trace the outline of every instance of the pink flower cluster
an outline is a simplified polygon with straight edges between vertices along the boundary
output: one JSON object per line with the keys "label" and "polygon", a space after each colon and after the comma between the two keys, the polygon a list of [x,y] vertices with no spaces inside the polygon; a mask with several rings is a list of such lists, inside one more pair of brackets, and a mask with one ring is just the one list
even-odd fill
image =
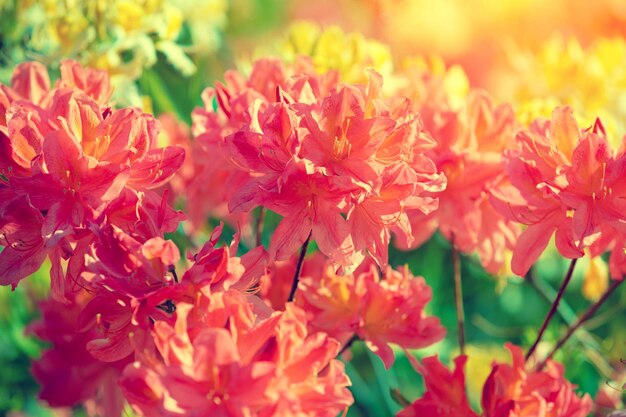
{"label": "pink flower cluster", "polygon": [[599,119],[592,128],[581,130],[573,115],[572,108],[560,107],[554,110],[551,120],[537,120],[529,128],[518,133],[516,137],[517,147],[507,151],[506,164],[511,184],[493,190],[491,200],[497,210],[512,221],[528,225],[516,244],[511,267],[516,274],[524,275],[541,254],[554,233],[557,250],[569,259],[582,257],[587,247],[594,257],[611,250],[610,271],[613,279],[621,279],[626,268],[626,258],[624,248],[626,183],[623,178],[626,166],[626,157],[623,146],[616,152],[612,149]]}
{"label": "pink flower cluster", "polygon": [[[33,366],[33,373],[42,386],[41,397],[53,406],[85,405],[92,415],[120,416],[127,401],[139,416],[334,416],[351,406],[350,380],[336,357],[358,337],[390,367],[394,360],[391,343],[407,349],[428,347],[445,337],[439,320],[424,313],[433,292],[407,269],[388,268],[388,248],[392,238],[400,248],[413,248],[439,230],[460,252],[477,253],[486,269],[494,273],[505,264],[505,252],[513,250],[513,271],[523,275],[542,252],[555,229],[557,246],[566,257],[579,257],[587,247],[596,255],[612,249],[611,272],[618,278],[624,269],[622,198],[623,151],[612,153],[600,124],[581,133],[568,109],[556,109],[552,122],[538,122],[521,133],[509,105],[495,105],[485,93],[474,90],[459,109],[452,107],[447,96],[435,88],[432,101],[386,94],[381,75],[370,70],[367,85],[343,84],[337,72],[316,73],[310,60],[302,58],[289,66],[274,58],[256,61],[248,77],[233,71],[203,95],[204,107],[193,112],[192,140],[185,127],[166,115],[160,119],[174,146],[158,147],[159,120],[134,108],[116,109],[107,102],[111,94],[108,75],[66,60],[54,88],[43,65],[29,62],[16,68],[11,87],[0,85],[0,282],[14,287],[50,259],[51,298],[41,303],[41,318],[30,330],[52,345]],[[548,361],[548,371],[526,372],[519,348],[510,347],[515,363],[495,366],[484,388],[484,416],[583,416],[589,405],[588,397],[578,398],[558,365]],[[398,415],[476,416],[466,400],[461,357],[453,375],[432,357],[416,368],[425,376],[428,393]],[[216,227],[209,239],[182,259],[178,247],[164,235],[176,231],[184,216],[169,205],[173,198],[184,198],[193,230],[198,230],[210,215],[241,226],[230,246],[219,246],[223,226]],[[252,210],[259,206],[283,217],[271,237],[268,254],[263,246],[240,251],[240,239],[247,243]],[[406,92],[433,87],[432,80],[418,77]],[[320,252],[304,259],[308,241],[314,241]]]}
{"label": "pink flower cluster", "polygon": [[267,416],[295,416],[310,415],[334,417],[353,402],[352,397],[346,387],[351,384],[344,372],[342,363],[335,359],[340,343],[322,333],[308,334],[303,312],[295,307],[268,315],[256,315],[242,292],[227,290],[197,297],[194,304],[178,303],[176,323],[157,322],[153,328],[154,340],[162,360],[156,360],[153,354],[141,355],[140,360],[128,366],[120,381],[125,397],[143,415],[178,416],[182,415]]}
{"label": "pink flower cluster", "polygon": [[264,59],[256,62],[248,80],[236,72],[227,73],[227,83],[204,92],[205,108],[195,112],[194,129],[198,143],[220,160],[210,163],[220,171],[210,173],[211,183],[221,183],[225,189],[216,191],[232,212],[248,212],[256,206],[262,206],[281,215],[283,219],[272,236],[270,254],[272,260],[287,260],[311,235],[319,249],[339,268],[348,272],[357,267],[368,253],[384,268],[387,264],[387,250],[392,231],[408,244],[413,240],[406,209],[412,208],[428,214],[438,206],[436,197],[426,197],[426,192],[435,193],[443,189],[445,180],[434,164],[424,153],[435,146],[434,140],[422,133],[422,123],[408,99],[382,97],[382,76],[372,71],[367,86],[339,84],[337,73],[315,74],[309,61],[303,59],[288,69],[278,60]]}
{"label": "pink flower cluster", "polygon": [[[182,166],[186,151],[181,146],[156,147],[160,122],[136,109],[114,109],[106,103],[110,93],[107,74],[64,61],[60,79],[52,89],[44,66],[33,62],[17,67],[11,87],[2,86],[1,168],[2,178],[0,280],[15,286],[50,257],[52,298],[41,304],[42,317],[30,330],[53,345],[34,365],[33,373],[42,385],[41,398],[56,407],[83,403],[96,414],[119,416],[126,400],[141,414],[178,415],[182,413],[267,416],[336,415],[353,402],[342,363],[335,359],[342,342],[311,324],[307,312],[291,302],[276,312],[254,294],[269,275],[267,252],[260,246],[237,258],[238,236],[230,247],[218,247],[219,227],[199,251],[188,256],[186,272],[178,279],[179,249],[163,235],[176,229],[183,216],[168,205],[168,191],[177,191],[176,182],[164,192],[162,187]],[[254,100],[236,89],[220,91],[221,108],[250,105],[238,115],[234,111],[214,112],[207,118],[229,116],[228,122],[235,126],[227,144],[236,156],[222,166],[238,187],[276,211],[297,201],[299,214],[322,248],[326,248],[335,264],[356,268],[355,258],[362,258],[368,246],[379,244],[377,255],[384,265],[390,230],[401,222],[403,201],[430,185],[426,175],[421,186],[414,182],[418,174],[404,161],[397,163],[389,152],[412,153],[420,130],[416,114],[393,115],[400,110],[381,100],[376,91],[382,82],[375,73],[370,88],[334,85],[319,93],[321,78],[302,76],[298,83],[270,86],[276,100]],[[410,291],[398,292],[396,304],[420,318],[431,293],[422,280],[413,280]],[[378,208],[391,211],[373,224],[379,240],[362,231],[358,255],[348,230],[355,229]],[[392,342],[414,348],[416,344],[398,329],[374,337],[376,348],[391,352],[386,344]],[[284,236],[270,246],[274,258],[287,259],[302,241],[288,244],[288,233],[283,224]],[[420,345],[430,344],[444,336],[436,318],[423,319],[435,329]],[[322,136],[337,133],[337,152],[323,147]],[[276,62],[259,62],[261,74],[272,74]],[[261,139],[263,156],[254,163],[252,149]],[[395,292],[382,286],[379,304]],[[231,200],[244,204],[243,194],[234,193]],[[179,127],[164,117],[169,133]],[[283,182],[280,188],[268,189],[270,181]],[[413,293],[424,299],[417,303],[408,301]],[[299,148],[307,152],[311,160],[300,158]],[[302,138],[292,135],[289,130],[302,131]],[[286,190],[298,190],[295,201]],[[346,221],[335,204],[345,208]],[[331,121],[335,111],[341,111],[339,119]],[[286,91],[302,100],[298,105]],[[184,170],[176,179],[184,184]],[[343,237],[334,235],[335,229],[345,232]],[[229,127],[220,126],[218,136]],[[346,174],[363,175],[357,180]],[[375,143],[368,142],[373,131]]]}
{"label": "pink flower cluster", "polygon": [[[45,66],[35,63],[21,64],[15,71],[11,87],[0,86],[0,170],[3,180],[0,184],[1,202],[0,244],[5,247],[0,256],[0,283],[15,286],[22,279],[38,269],[47,256],[51,262],[52,297],[62,301],[80,285],[80,275],[84,268],[84,257],[90,245],[106,225],[123,229],[143,241],[174,229],[181,216],[169,207],[159,194],[151,190],[164,184],[183,163],[185,151],[178,147],[157,148],[157,122],[153,117],[134,109],[114,110],[105,103],[111,93],[107,74],[101,71],[85,69],[75,62],[65,61],[61,68],[61,78],[52,89]],[[64,259],[68,263],[64,272],[62,264]]]}
{"label": "pink flower cluster", "polygon": [[[575,387],[564,378],[564,370],[562,366],[551,361],[547,362],[547,369],[542,371],[526,371],[522,350],[517,346],[506,344],[512,356],[512,364],[495,363],[489,376],[484,384],[482,395],[482,417],[521,417],[526,416],[549,417],[586,417],[592,408],[592,401],[588,395],[579,398],[574,391]],[[416,417],[421,416],[444,417],[480,417],[469,405],[466,392],[464,367],[468,357],[462,356],[455,359],[455,369],[451,372],[434,356],[426,358],[420,363],[416,363],[416,368],[423,376],[427,391],[423,396],[398,414],[398,417]]]}
{"label": "pink flower cluster", "polygon": [[411,247],[417,246],[425,242],[438,229],[459,251],[466,253],[477,253],[485,269],[495,274],[505,265],[505,254],[514,248],[519,232],[519,225],[495,211],[489,200],[489,192],[499,185],[507,182],[507,174],[502,162],[502,153],[513,146],[513,138],[518,127],[510,104],[495,106],[490,98],[483,91],[472,91],[460,109],[452,109],[445,94],[436,102],[425,102],[418,108],[423,118],[426,131],[437,140],[437,146],[427,154],[436,163],[437,169],[445,174],[447,185],[444,191],[438,194],[439,208],[425,216],[415,211],[408,212],[416,238]]}
{"label": "pink flower cluster", "polygon": [[335,273],[331,265],[311,259],[310,264],[305,264],[295,303],[306,310],[311,329],[327,333],[345,345],[355,336],[366,342],[367,346],[382,359],[388,369],[394,361],[394,354],[388,343],[394,343],[405,348],[417,349],[429,346],[441,340],[445,335],[445,329],[441,326],[438,318],[426,316],[424,310],[427,303],[431,300],[432,293],[422,277],[413,277],[407,267],[397,270],[388,269],[382,277],[373,263],[365,263],[353,274],[341,277]]}

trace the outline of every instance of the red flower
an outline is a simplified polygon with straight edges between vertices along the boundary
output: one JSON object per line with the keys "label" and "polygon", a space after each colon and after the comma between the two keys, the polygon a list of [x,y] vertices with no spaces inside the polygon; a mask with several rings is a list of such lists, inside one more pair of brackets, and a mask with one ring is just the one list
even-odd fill
{"label": "red flower", "polygon": [[344,344],[348,342],[353,336],[357,336],[366,342],[369,348],[380,357],[388,368],[393,364],[394,355],[389,343],[397,344],[404,348],[422,348],[438,342],[444,337],[445,331],[437,318],[425,316],[424,309],[432,295],[430,289],[421,277],[413,277],[407,268],[397,271],[390,269],[381,277],[374,265],[370,264],[369,268],[364,264],[362,269],[351,275],[341,276],[336,275],[332,267],[327,264],[320,273],[304,271],[296,297],[296,302],[307,312],[310,329],[327,333]]}
{"label": "red flower", "polygon": [[[621,180],[626,161],[623,151],[616,154],[612,151],[599,121],[591,128],[581,132],[570,108],[562,107],[554,110],[551,121],[547,122],[536,121],[528,130],[517,135],[518,150],[508,152],[507,165],[512,185],[492,190],[492,200],[499,212],[516,222],[529,225],[520,237],[513,254],[512,269],[517,275],[524,275],[544,250],[552,234],[556,231],[556,246],[560,253],[567,258],[577,258],[583,256],[583,249],[593,244],[601,237],[601,233],[609,233],[604,244],[609,244],[615,236],[624,232],[623,197],[626,191]],[[595,252],[601,251],[596,244]]]}
{"label": "red flower", "polygon": [[[574,391],[575,387],[564,378],[563,366],[552,361],[548,361],[545,371],[526,371],[523,353],[519,347],[507,344],[512,356],[512,365],[494,363],[492,371],[484,385],[482,399],[483,417],[584,417],[592,410],[592,403],[588,394],[580,397]],[[465,381],[463,368],[466,361],[466,356],[460,356],[455,361],[455,372],[451,373],[434,357],[425,358],[416,368],[423,375],[427,390],[424,396],[399,413],[398,417],[405,417],[426,415],[436,417],[450,417],[455,416],[478,417],[478,414],[471,410],[465,391]]]}
{"label": "red flower", "polygon": [[136,411],[142,415],[178,416],[182,413],[192,415],[253,416],[274,416],[297,415],[334,416],[351,403],[352,399],[345,387],[349,384],[341,364],[333,359],[337,352],[338,343],[320,334],[308,336],[302,313],[292,308],[264,319],[256,320],[252,307],[241,293],[232,290],[199,297],[195,305],[178,304],[175,327],[164,322],[156,323],[154,332],[155,342],[163,361],[147,355],[125,369],[121,384],[127,398]]}
{"label": "red flower", "polygon": [[[484,267],[490,272],[496,273],[505,262],[504,252],[513,248],[518,232],[517,225],[494,210],[489,201],[489,191],[506,181],[506,173],[502,166],[501,153],[512,145],[516,124],[511,107],[507,105],[495,106],[487,94],[477,91],[472,93],[459,111],[451,111],[446,106],[424,109],[424,129],[437,141],[437,146],[427,154],[436,163],[436,170],[444,172],[447,182],[445,190],[438,189],[436,194],[428,194],[439,199],[438,209],[426,213],[420,207],[408,213],[416,238],[409,247],[419,246],[438,230],[461,251],[467,253],[477,252]],[[407,247],[400,240],[398,246]]]}

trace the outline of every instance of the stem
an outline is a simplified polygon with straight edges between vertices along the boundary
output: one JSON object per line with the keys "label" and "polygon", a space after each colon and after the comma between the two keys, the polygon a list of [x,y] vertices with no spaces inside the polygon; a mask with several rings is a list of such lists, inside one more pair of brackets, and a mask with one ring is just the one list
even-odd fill
{"label": "stem", "polygon": [[401,407],[405,408],[411,405],[410,401],[405,397],[402,394],[398,388],[394,388],[390,390],[390,394],[393,400],[394,399]]}
{"label": "stem", "polygon": [[262,242],[262,234],[265,211],[264,207],[260,207],[260,208],[257,219],[256,226],[256,230],[255,241],[256,247],[261,246]]}
{"label": "stem", "polygon": [[359,340],[359,338],[355,333],[349,340],[341,349],[336,356],[339,357],[352,346],[353,343]]}
{"label": "stem", "polygon": [[554,355],[567,341],[574,333],[579,328],[594,315],[614,291],[626,280],[623,277],[621,280],[612,282],[612,284],[599,300],[588,309],[578,320],[573,326],[569,327],[567,333],[558,342],[546,358],[539,364],[538,369],[541,370],[545,365],[547,361],[551,359]]}
{"label": "stem", "polygon": [[566,275],[554,301],[553,301],[550,309],[542,325],[534,343],[526,354],[524,359],[528,360],[532,355],[535,351],[544,334],[547,329],[549,323],[557,310],[560,301],[563,296],[567,286],[571,279],[577,259],[572,259]]}
{"label": "stem", "polygon": [[176,271],[175,266],[173,265],[169,265],[168,268],[168,270],[172,275],[175,282],[176,283],[180,282],[179,281]]}
{"label": "stem", "polygon": [[[531,271],[526,276],[526,282],[542,296],[548,304],[551,304],[553,299],[556,297],[557,291],[548,284],[544,282],[536,280]],[[562,299],[557,309],[557,312],[563,321],[568,327],[574,325],[578,318],[572,308]],[[600,347],[593,337],[584,328],[575,336],[579,341],[589,349],[600,351]]]}
{"label": "stem", "polygon": [[457,319],[457,329],[460,352],[462,356],[465,352],[465,332],[464,327],[465,321],[463,305],[463,298],[461,276],[461,262],[459,254],[453,242],[451,242],[451,249],[453,265],[454,285],[454,294]]}
{"label": "stem", "polygon": [[293,301],[298,285],[300,275],[303,263],[306,253],[311,237],[312,232],[310,232],[307,238],[303,244],[302,247],[299,258],[294,275],[292,286],[289,296],[288,301]]}

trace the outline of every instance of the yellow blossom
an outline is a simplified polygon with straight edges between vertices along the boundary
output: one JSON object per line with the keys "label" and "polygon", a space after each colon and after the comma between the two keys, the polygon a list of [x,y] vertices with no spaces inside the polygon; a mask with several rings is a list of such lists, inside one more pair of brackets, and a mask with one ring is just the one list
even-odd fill
{"label": "yellow blossom", "polygon": [[597,301],[607,290],[609,283],[609,273],[607,263],[600,257],[591,258],[584,273],[584,280],[582,289],[582,293],[584,297],[591,301]]}
{"label": "yellow blossom", "polygon": [[505,82],[515,84],[512,100],[516,105],[520,119],[527,122],[538,116],[548,117],[555,104],[566,104],[572,106],[581,119],[583,126],[591,126],[597,117],[601,118],[609,137],[621,137],[626,131],[626,40],[619,38],[600,38],[587,47],[582,46],[577,40],[554,37],[543,44],[538,51],[509,51],[515,70],[515,76]]}
{"label": "yellow blossom", "polygon": [[[25,54],[8,50],[18,61],[35,58],[53,67],[62,59],[72,58],[85,65],[107,70],[111,75],[115,93],[120,95],[113,98],[120,104],[141,106],[141,99],[136,86],[131,86],[144,70],[156,63],[160,52],[183,76],[189,76],[197,69],[188,54],[188,48],[178,43],[180,34],[186,24],[195,45],[201,45],[191,51],[208,53],[215,50],[219,41],[218,33],[225,25],[226,0],[15,0],[15,14],[21,33],[31,33]],[[12,47],[20,49],[19,39]]]}
{"label": "yellow blossom", "polygon": [[476,403],[480,401],[481,394],[484,384],[488,377],[492,369],[493,362],[506,363],[510,362],[510,355],[506,349],[500,345],[466,345],[466,353],[468,357],[468,361],[466,367],[466,378],[468,390],[468,394],[472,402]]}
{"label": "yellow blossom", "polygon": [[324,29],[311,22],[300,21],[292,24],[286,31],[286,36],[270,48],[259,49],[253,54],[255,58],[272,53],[277,54],[288,62],[293,62],[298,55],[310,56],[317,72],[324,73],[332,69],[338,71],[343,81],[354,83],[367,83],[367,69],[374,69],[384,75],[390,73],[393,67],[391,52],[387,46],[379,42],[365,38],[361,33],[347,33],[337,26],[331,26]]}

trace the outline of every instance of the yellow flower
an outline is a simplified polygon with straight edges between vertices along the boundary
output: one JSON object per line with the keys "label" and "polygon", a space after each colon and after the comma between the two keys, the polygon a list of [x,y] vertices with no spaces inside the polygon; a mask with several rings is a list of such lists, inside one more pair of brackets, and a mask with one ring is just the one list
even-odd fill
{"label": "yellow flower", "polygon": [[468,395],[472,403],[479,403],[483,387],[492,369],[493,362],[504,363],[510,363],[510,355],[506,349],[500,345],[466,345],[466,353],[468,357],[468,361],[466,367],[466,379],[468,390]]}
{"label": "yellow flower", "polygon": [[127,32],[131,32],[140,28],[141,26],[144,15],[144,11],[142,6],[136,2],[131,0],[121,0],[114,3],[113,23],[122,27]]}
{"label": "yellow flower", "polygon": [[[414,89],[405,84],[414,84],[420,80],[440,83],[443,91],[453,108],[460,108],[465,102],[470,89],[470,85],[468,77],[462,67],[458,65],[447,66],[444,60],[441,56],[436,55],[428,57],[418,56],[413,56],[405,58],[401,61],[396,72],[396,76],[392,83],[396,83],[401,89],[403,94]],[[418,96],[408,97],[415,102],[421,102],[423,98]],[[421,88],[415,90],[416,94],[420,92]]]}
{"label": "yellow flower", "polygon": [[293,62],[298,55],[310,56],[317,72],[323,73],[333,70],[338,71],[343,81],[353,83],[367,83],[367,69],[374,69],[384,75],[390,73],[393,68],[391,52],[387,46],[379,42],[367,39],[360,33],[347,33],[337,26],[333,26],[323,29],[311,22],[301,21],[289,25],[286,36],[270,48],[258,48],[252,56],[258,57],[270,54],[277,54],[287,62]]}
{"label": "yellow flower", "polygon": [[607,290],[609,283],[609,273],[607,263],[600,257],[595,257],[590,259],[587,267],[584,273],[584,280],[582,289],[582,293],[584,297],[591,301],[597,301]]}
{"label": "yellow flower", "polygon": [[556,104],[570,104],[582,119],[584,127],[592,126],[596,118],[600,117],[607,131],[609,138],[620,138],[626,131],[626,41],[621,38],[601,38],[585,48],[577,40],[555,37],[544,43],[539,50],[534,53],[509,50],[516,72],[514,78],[506,81],[517,83],[512,99],[516,105],[519,117],[523,121],[529,121],[538,116],[548,117]]}

